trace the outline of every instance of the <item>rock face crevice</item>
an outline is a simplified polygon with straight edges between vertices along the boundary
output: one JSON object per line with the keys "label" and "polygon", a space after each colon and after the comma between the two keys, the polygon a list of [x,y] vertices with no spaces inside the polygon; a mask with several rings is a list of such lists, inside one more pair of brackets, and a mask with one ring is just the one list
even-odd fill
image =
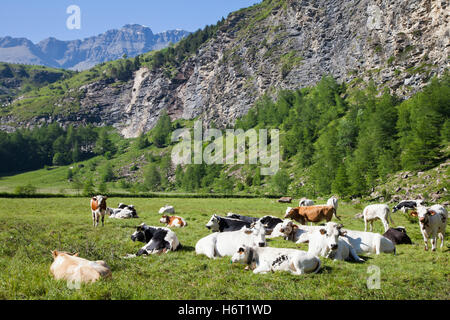
{"label": "rock face crevice", "polygon": [[[192,119],[200,116],[208,124],[213,123],[220,128],[234,123],[236,119],[246,114],[258,97],[266,93],[272,95],[281,89],[294,89],[313,85],[325,75],[330,75],[352,86],[363,85],[371,80],[381,87],[387,87],[400,97],[408,97],[425,86],[431,77],[442,75],[449,66],[449,10],[447,1],[413,0],[408,1],[398,0],[266,0],[261,4],[230,14],[216,36],[202,45],[196,54],[185,60],[178,69],[178,74],[171,79],[161,71],[139,70],[129,82],[122,84],[93,83],[79,89],[84,92],[77,115],[82,121],[99,120],[96,124],[115,126],[126,137],[134,137],[154,127],[162,110],[166,109],[173,119]],[[69,121],[62,116],[58,119],[63,123]]]}

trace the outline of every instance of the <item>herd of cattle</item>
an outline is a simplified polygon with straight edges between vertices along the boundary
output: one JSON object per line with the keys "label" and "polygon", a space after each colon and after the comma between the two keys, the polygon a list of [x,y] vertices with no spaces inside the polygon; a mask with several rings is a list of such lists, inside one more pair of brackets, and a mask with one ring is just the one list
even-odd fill
{"label": "herd of cattle", "polygon": [[[364,262],[357,254],[396,253],[396,245],[412,243],[403,227],[391,228],[389,224],[391,211],[387,205],[381,204],[368,205],[358,217],[364,219],[365,231],[344,229],[343,225],[331,221],[333,217],[340,220],[337,214],[338,199],[333,197],[324,205],[315,205],[312,200],[302,199],[296,208],[287,207],[284,220],[273,216],[266,216],[259,218],[230,213],[225,217],[214,214],[205,226],[213,232],[201,239],[195,245],[196,255],[204,255],[212,259],[220,257],[230,256],[233,263],[238,262],[247,265],[246,269],[252,269],[254,273],[265,273],[275,271],[288,271],[296,275],[318,272],[321,268],[321,257],[337,260],[349,260]],[[175,216],[175,209],[171,206],[165,206],[158,211],[162,216],[160,220],[166,227],[149,226],[142,222],[131,236],[131,240],[145,243],[135,256],[165,253],[179,250],[182,246],[176,234],[170,227],[182,228],[188,225],[182,217]],[[421,200],[408,200],[401,202],[393,208],[391,212],[412,210],[409,214],[418,217],[419,225],[425,244],[425,250],[428,250],[428,240],[431,239],[432,251],[436,251],[438,235],[443,248],[448,212],[442,205],[425,206]],[[52,251],[54,261],[50,269],[56,279],[64,279],[68,281],[93,282],[101,278],[110,276],[111,272],[104,261],[91,261],[64,252]],[[106,204],[107,197],[99,195],[91,199],[93,226],[97,227],[101,219],[103,226],[105,217],[122,219],[139,218],[133,205],[120,204],[116,209],[108,208]],[[308,251],[293,249],[268,247],[266,239],[278,237],[297,243],[308,243]],[[385,230],[383,235],[372,232],[374,220],[381,220]],[[311,225],[325,220],[327,224]],[[367,232],[367,223],[370,223],[370,232]]]}

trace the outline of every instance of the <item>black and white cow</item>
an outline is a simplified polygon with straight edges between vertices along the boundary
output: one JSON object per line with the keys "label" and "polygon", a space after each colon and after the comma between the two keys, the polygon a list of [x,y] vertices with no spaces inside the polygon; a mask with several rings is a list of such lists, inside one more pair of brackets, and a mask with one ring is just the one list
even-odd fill
{"label": "black and white cow", "polygon": [[412,242],[408,235],[407,236],[406,229],[403,227],[398,227],[394,228],[389,228],[388,231],[382,235],[392,241],[395,245],[402,244],[412,244]]}
{"label": "black and white cow", "polygon": [[137,214],[137,212],[134,206],[132,205],[126,205],[122,203],[120,203],[118,207],[119,208],[107,208],[108,213],[110,218],[122,219],[139,218]]}
{"label": "black and white cow", "polygon": [[175,233],[171,230],[167,228],[163,227],[158,227],[148,226],[143,223],[139,226],[138,226],[136,231],[131,236],[132,241],[138,241],[147,244],[138,251],[137,256],[145,255],[162,253],[166,253],[169,251],[175,251],[182,247]]}
{"label": "black and white cow", "polygon": [[400,202],[395,206],[393,207],[392,212],[394,213],[399,210],[405,212],[410,209],[413,210],[417,208],[417,206],[423,204],[423,200],[405,200]]}
{"label": "black and white cow", "polygon": [[252,224],[241,220],[218,216],[218,215],[214,214],[206,225],[206,227],[214,232],[223,232],[236,231],[241,229],[244,227],[250,227],[251,225]]}
{"label": "black and white cow", "polygon": [[243,215],[232,213],[228,213],[227,216],[227,218],[235,219],[243,221],[251,224],[259,220],[261,218],[253,217],[243,216]]}
{"label": "black and white cow", "polygon": [[283,220],[279,218],[272,216],[264,216],[257,221],[259,221],[263,224],[267,232],[270,234],[273,230],[278,224],[283,223]]}

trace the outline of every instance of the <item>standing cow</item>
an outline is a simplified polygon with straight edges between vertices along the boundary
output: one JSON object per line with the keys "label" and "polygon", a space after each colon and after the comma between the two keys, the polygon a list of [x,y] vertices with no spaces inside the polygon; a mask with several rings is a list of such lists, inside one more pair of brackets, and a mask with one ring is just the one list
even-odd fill
{"label": "standing cow", "polygon": [[107,209],[107,203],[106,205],[107,196],[98,195],[94,197],[92,197],[90,202],[92,214],[93,224],[94,227],[97,227],[101,216],[102,226],[104,226],[104,219]]}
{"label": "standing cow", "polygon": [[308,222],[312,222],[317,223],[323,220],[329,222],[332,220],[332,216],[335,215],[338,220],[342,220],[336,215],[336,209],[332,206],[310,206],[306,207],[302,207],[292,208],[288,207],[284,219],[290,218],[304,225]]}
{"label": "standing cow", "polygon": [[389,229],[389,225],[388,221],[389,219],[392,224],[394,222],[393,221],[390,215],[390,211],[389,207],[385,204],[375,204],[371,205],[367,205],[363,211],[363,215],[364,219],[365,227],[364,231],[366,232],[367,230],[367,224],[370,223],[370,230],[372,233],[373,229],[373,222],[378,219],[380,219],[381,220],[385,230],[386,233]]}
{"label": "standing cow", "polygon": [[423,206],[417,206],[417,213],[412,213],[413,216],[418,216],[419,220],[420,229],[422,233],[424,240],[425,246],[425,250],[428,251],[428,238],[429,240],[431,237],[432,251],[436,251],[437,241],[436,237],[438,234],[441,241],[440,247],[442,250],[444,243],[444,239],[446,226],[448,217],[448,213],[446,209],[441,205],[434,205],[428,208]]}

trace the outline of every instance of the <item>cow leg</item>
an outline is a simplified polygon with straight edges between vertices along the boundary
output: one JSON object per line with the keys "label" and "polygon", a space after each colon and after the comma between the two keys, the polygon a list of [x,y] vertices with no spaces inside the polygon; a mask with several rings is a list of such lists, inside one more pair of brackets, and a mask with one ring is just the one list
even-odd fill
{"label": "cow leg", "polygon": [[389,225],[387,221],[385,220],[387,219],[383,219],[382,222],[386,233],[388,231],[389,227]]}
{"label": "cow leg", "polygon": [[104,219],[105,215],[103,213],[102,216],[102,220],[101,218],[102,224],[103,227],[104,225]]}
{"label": "cow leg", "polygon": [[441,242],[440,247],[442,250],[444,243],[444,234],[442,233],[437,234],[439,235],[439,238]]}
{"label": "cow leg", "polygon": [[364,232],[367,232],[367,220],[368,219],[364,218],[364,223],[365,225]]}
{"label": "cow leg", "polygon": [[425,237],[424,237],[425,251],[428,251],[428,239]]}
{"label": "cow leg", "polygon": [[431,239],[432,251],[436,251],[436,247],[437,241],[436,235],[434,235]]}

